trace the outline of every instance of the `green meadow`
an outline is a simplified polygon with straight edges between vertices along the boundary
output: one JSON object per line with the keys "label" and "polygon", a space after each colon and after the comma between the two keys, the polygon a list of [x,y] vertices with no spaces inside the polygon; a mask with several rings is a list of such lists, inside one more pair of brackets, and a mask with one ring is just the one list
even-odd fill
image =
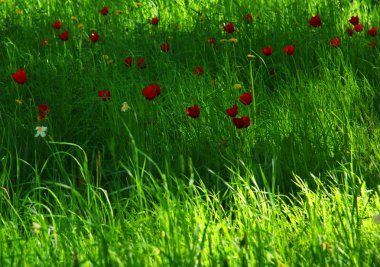
{"label": "green meadow", "polygon": [[240,0],[144,0],[140,2],[119,0],[33,0],[0,0],[0,266],[349,266],[380,266],[380,34],[380,2],[374,0],[256,1]]}

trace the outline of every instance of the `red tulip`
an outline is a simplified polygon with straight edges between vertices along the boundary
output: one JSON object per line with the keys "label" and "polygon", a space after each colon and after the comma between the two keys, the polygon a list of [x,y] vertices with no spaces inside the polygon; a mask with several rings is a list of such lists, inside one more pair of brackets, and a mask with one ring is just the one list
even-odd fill
{"label": "red tulip", "polygon": [[101,101],[106,101],[110,99],[111,95],[109,90],[100,90],[98,93],[98,97],[99,97],[103,100]]}
{"label": "red tulip", "polygon": [[104,6],[103,8],[98,11],[104,16],[108,15],[108,11],[109,13],[107,6]]}
{"label": "red tulip", "polygon": [[152,100],[160,94],[160,88],[158,84],[153,84],[148,86],[142,90],[142,94],[144,95],[146,99],[151,100]]}
{"label": "red tulip", "polygon": [[354,31],[358,32],[362,32],[363,30],[363,25],[359,23],[360,24],[355,25],[353,29],[354,29]]}
{"label": "red tulip", "polygon": [[321,26],[321,21],[319,17],[320,16],[314,16],[309,20],[309,24],[314,27],[318,27]]}
{"label": "red tulip", "polygon": [[27,78],[26,71],[24,70],[16,70],[18,71],[14,73],[13,72],[12,77],[16,83],[20,84],[24,84],[26,82]]}
{"label": "red tulip", "polygon": [[337,48],[341,44],[339,39],[336,37],[334,39],[329,41],[330,46],[335,47],[333,48]]}
{"label": "red tulip", "polygon": [[67,41],[69,37],[69,32],[68,31],[64,31],[63,33],[59,35],[59,38],[63,41]]}
{"label": "red tulip", "polygon": [[241,128],[247,128],[250,124],[250,118],[246,116],[242,116],[241,118],[233,118],[233,123],[236,127],[236,128],[240,129]]}
{"label": "red tulip", "polygon": [[238,113],[238,109],[236,104],[230,108],[229,107],[226,111],[227,115],[231,117],[235,117]]}
{"label": "red tulip", "polygon": [[349,28],[348,29],[347,27],[346,32],[348,36],[352,36],[353,34],[353,30]]}
{"label": "red tulip", "polygon": [[197,67],[193,70],[193,72],[196,76],[197,75],[202,75],[204,71],[202,67],[199,66]]}
{"label": "red tulip", "polygon": [[245,16],[245,20],[247,24],[249,24],[253,22],[253,18],[251,14],[249,13],[248,12]]}
{"label": "red tulip", "polygon": [[372,27],[372,28],[368,30],[368,34],[373,37],[377,35],[378,33],[378,31],[376,27]]}
{"label": "red tulip", "polygon": [[155,26],[158,25],[159,19],[157,17],[153,17],[155,18],[152,18],[150,24],[155,25]]}
{"label": "red tulip", "polygon": [[144,58],[139,58],[136,63],[139,68],[142,69],[146,67],[145,60]]}
{"label": "red tulip", "polygon": [[216,40],[215,37],[210,37],[208,41],[211,45],[215,45],[216,44]]}
{"label": "red tulip", "polygon": [[186,111],[187,115],[191,117],[192,118],[198,118],[200,114],[200,110],[199,106],[195,104],[195,105],[192,106],[187,108]]}
{"label": "red tulip", "polygon": [[351,19],[350,17],[349,22],[353,25],[357,25],[359,22],[359,17],[357,16],[351,16]]}
{"label": "red tulip", "polygon": [[252,92],[247,92],[243,94],[239,97],[240,102],[245,105],[247,105],[251,104],[251,103],[253,99]]}
{"label": "red tulip", "polygon": [[170,44],[167,42],[163,44],[160,46],[160,49],[164,52],[168,52],[170,49]]}
{"label": "red tulip", "polygon": [[60,29],[62,25],[60,21],[58,20],[56,20],[52,26],[53,28],[57,30],[58,29]]}
{"label": "red tulip", "polygon": [[288,54],[289,55],[293,55],[295,50],[295,47],[293,45],[289,45],[287,46],[283,49],[284,53]]}
{"label": "red tulip", "polygon": [[42,120],[47,119],[47,115],[50,111],[50,109],[48,105],[46,104],[39,104],[38,107],[38,120]]}
{"label": "red tulip", "polygon": [[91,41],[91,42],[95,43],[99,40],[99,36],[98,32],[93,32],[89,37]]}
{"label": "red tulip", "polygon": [[133,66],[132,65],[132,61],[133,61],[132,57],[127,57],[124,61],[126,66],[129,67]]}
{"label": "red tulip", "polygon": [[235,30],[234,26],[232,22],[230,22],[223,27],[225,32],[229,33],[233,33]]}
{"label": "red tulip", "polygon": [[42,39],[44,40],[40,41],[40,46],[48,45],[48,41],[46,39]]}
{"label": "red tulip", "polygon": [[269,44],[268,47],[266,47],[262,48],[262,53],[267,56],[270,56],[272,53],[272,48]]}

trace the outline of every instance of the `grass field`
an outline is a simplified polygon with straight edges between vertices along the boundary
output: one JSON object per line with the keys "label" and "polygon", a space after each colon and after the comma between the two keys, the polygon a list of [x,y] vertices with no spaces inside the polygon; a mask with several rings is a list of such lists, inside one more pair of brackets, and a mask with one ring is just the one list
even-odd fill
{"label": "grass field", "polygon": [[188,0],[114,1],[0,0],[0,266],[343,266],[380,266],[380,116],[380,34],[380,5],[376,0],[265,1],[225,0],[196,1]]}

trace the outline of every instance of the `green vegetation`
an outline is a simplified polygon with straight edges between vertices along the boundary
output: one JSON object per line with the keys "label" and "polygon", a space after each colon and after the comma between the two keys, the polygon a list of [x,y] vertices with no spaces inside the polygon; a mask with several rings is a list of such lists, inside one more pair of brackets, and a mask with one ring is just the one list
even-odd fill
{"label": "green vegetation", "polygon": [[[225,0],[199,1],[183,0],[171,1],[157,0],[138,2],[117,0],[109,1],[47,1],[0,0],[0,259],[0,266],[371,266],[380,266],[380,200],[379,195],[380,167],[380,105],[380,68],[379,37],[372,27],[380,28],[380,10],[377,1],[322,0],[318,1],[265,1]],[[246,116],[243,129],[225,112],[236,103],[238,110],[237,119]],[[191,117],[188,107],[199,106],[201,114]],[[362,31],[350,22],[351,16],[358,16]],[[310,18],[318,15],[322,26],[313,27]],[[252,93],[252,102],[243,103],[240,96]],[[294,46],[294,54],[289,55],[282,50],[289,45]],[[270,53],[261,49],[270,45],[274,51]],[[222,27],[232,21],[234,29]]]}

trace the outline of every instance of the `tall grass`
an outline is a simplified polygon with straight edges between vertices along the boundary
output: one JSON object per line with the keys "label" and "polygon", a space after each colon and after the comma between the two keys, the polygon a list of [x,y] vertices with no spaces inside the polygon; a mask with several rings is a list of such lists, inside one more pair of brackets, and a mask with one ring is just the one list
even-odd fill
{"label": "tall grass", "polygon": [[[194,1],[144,1],[140,7],[134,1],[65,1],[0,1],[0,125],[0,219],[0,265],[144,266],[148,265],[177,266],[250,266],[254,265],[295,266],[375,266],[379,264],[376,216],[379,209],[378,187],[379,181],[379,63],[378,36],[370,37],[366,31],[373,26],[380,27],[378,5],[376,1]],[[251,117],[251,126],[237,130],[225,110],[234,104],[239,106],[239,117],[245,115]],[[144,98],[140,90],[155,82],[161,86],[161,94],[151,101]],[[349,17],[359,15],[364,31],[350,37],[345,32],[350,26]],[[10,75],[19,69],[26,69],[28,78],[25,84],[16,84]],[[38,104],[49,104],[50,110],[47,120],[37,120]],[[186,115],[186,108],[195,104],[201,107],[201,117],[193,119]],[[238,97],[245,92],[253,93],[252,105],[241,105]],[[48,126],[46,138],[35,138],[35,126]],[[321,16],[322,26],[314,29],[308,22],[313,15]],[[111,91],[110,101],[101,101],[97,91],[106,89]],[[223,31],[223,25],[231,21],[237,29],[232,35]],[[287,44],[297,47],[293,56],[286,55],[282,50]],[[93,44],[88,37],[93,30],[99,32],[99,42]],[[337,48],[331,47],[328,41],[338,36],[342,44]],[[69,31],[69,41],[63,42],[57,36],[65,30]],[[260,50],[270,44],[274,53],[267,57]],[[137,58],[145,58],[146,69],[136,67]],[[125,66],[124,58],[132,56],[134,64],[129,68]],[[159,46],[167,41],[171,49],[164,54]],[[205,72],[199,77],[192,72],[199,65]],[[98,12],[105,4],[109,10],[107,17]],[[243,18],[249,12],[254,22],[248,25]],[[157,15],[160,23],[155,27],[148,22]],[[51,27],[59,19],[63,26],[59,31]],[[125,112],[120,110],[125,101],[131,108]],[[222,40],[236,37],[236,44]],[[235,84],[241,84],[242,90],[236,90]],[[208,43],[215,36],[216,45]],[[46,38],[48,45],[39,45]]]}

